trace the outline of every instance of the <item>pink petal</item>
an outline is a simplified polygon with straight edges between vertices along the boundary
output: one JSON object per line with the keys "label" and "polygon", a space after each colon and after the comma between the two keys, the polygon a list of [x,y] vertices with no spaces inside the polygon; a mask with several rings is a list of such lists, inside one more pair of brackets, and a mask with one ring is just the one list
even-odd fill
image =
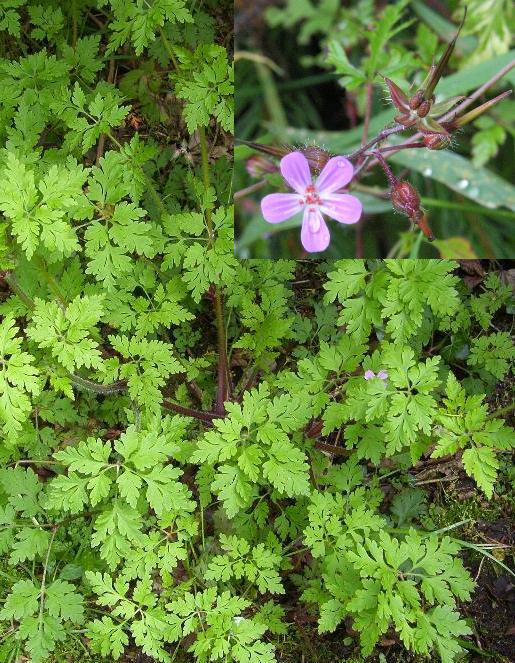
{"label": "pink petal", "polygon": [[377,373],[377,377],[384,380],[388,379],[388,375],[387,371],[382,370]]}
{"label": "pink petal", "polygon": [[283,177],[290,186],[297,192],[303,194],[307,186],[311,185],[312,182],[309,164],[305,156],[301,152],[297,151],[288,154],[281,159],[280,166],[281,172]]}
{"label": "pink petal", "polygon": [[263,216],[268,223],[279,223],[293,216],[303,209],[303,198],[297,194],[281,193],[275,193],[265,196],[261,201],[261,208]]}
{"label": "pink petal", "polygon": [[320,211],[316,208],[306,207],[304,213],[301,234],[301,242],[306,251],[311,253],[324,251],[330,243],[330,236],[329,231]]}
{"label": "pink petal", "polygon": [[364,379],[367,380],[371,379],[376,377],[374,372],[371,370],[366,370],[364,374]]}
{"label": "pink petal", "polygon": [[362,204],[359,199],[349,194],[326,194],[321,196],[322,202],[320,209],[325,214],[341,223],[350,224],[356,223],[360,218],[362,214]]}
{"label": "pink petal", "polygon": [[330,159],[324,167],[319,176],[316,182],[316,187],[321,196],[326,193],[332,193],[340,189],[350,182],[354,173],[354,169],[349,160],[342,156],[338,156]]}

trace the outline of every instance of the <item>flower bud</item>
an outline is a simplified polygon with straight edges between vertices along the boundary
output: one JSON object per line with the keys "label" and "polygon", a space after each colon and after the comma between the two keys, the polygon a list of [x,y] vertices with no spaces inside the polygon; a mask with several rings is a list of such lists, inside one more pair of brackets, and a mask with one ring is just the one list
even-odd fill
{"label": "flower bud", "polygon": [[417,115],[422,118],[426,116],[429,112],[431,108],[431,104],[429,101],[425,100],[417,107],[416,111]]}
{"label": "flower bud", "polygon": [[411,110],[417,110],[424,100],[424,91],[422,90],[418,90],[413,97],[410,98],[409,102],[409,106]]}
{"label": "flower bud", "polygon": [[300,150],[307,159],[311,168],[312,168],[316,171],[321,171],[327,163],[332,156],[325,150],[317,146],[313,145],[314,146],[308,146]]}
{"label": "flower bud", "polygon": [[420,198],[415,188],[406,180],[400,180],[392,187],[391,194],[391,201],[394,208],[399,212],[407,216],[413,220],[420,212]]}
{"label": "flower bud", "polygon": [[255,178],[260,178],[269,173],[277,172],[278,168],[274,163],[268,159],[262,156],[257,155],[253,155],[247,159],[246,164],[246,169],[249,174],[250,175]]}
{"label": "flower bud", "polygon": [[431,150],[440,150],[448,148],[452,143],[450,135],[447,135],[435,133],[430,133],[423,136],[423,142],[426,147]]}

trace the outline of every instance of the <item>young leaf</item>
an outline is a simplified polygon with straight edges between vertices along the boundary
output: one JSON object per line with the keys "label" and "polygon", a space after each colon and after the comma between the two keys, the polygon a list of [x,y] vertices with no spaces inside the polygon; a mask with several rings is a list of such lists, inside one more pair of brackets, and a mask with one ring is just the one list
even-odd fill
{"label": "young leaf", "polygon": [[8,316],[0,323],[0,423],[9,441],[14,441],[32,408],[30,399],[30,395],[36,396],[40,393],[39,370],[33,365],[35,358],[21,350],[22,339],[17,335],[19,331],[12,317]]}

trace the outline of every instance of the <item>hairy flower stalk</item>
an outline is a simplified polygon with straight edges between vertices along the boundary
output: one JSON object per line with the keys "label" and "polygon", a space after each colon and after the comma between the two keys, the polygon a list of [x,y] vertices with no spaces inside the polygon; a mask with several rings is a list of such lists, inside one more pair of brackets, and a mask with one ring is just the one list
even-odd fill
{"label": "hairy flower stalk", "polygon": [[373,154],[378,160],[383,169],[391,187],[390,194],[392,205],[395,210],[408,217],[412,222],[418,226],[429,241],[434,241],[434,236],[420,205],[420,198],[415,188],[407,180],[399,180],[393,173],[381,153],[377,151]]}
{"label": "hairy flower stalk", "polygon": [[[310,167],[316,172],[320,172],[331,158],[337,156],[318,146],[314,145],[303,147],[295,147],[287,145],[281,146],[274,146],[251,142],[237,138],[238,142],[254,149],[268,155],[276,157],[281,159],[288,154],[297,151],[302,153],[307,160]],[[248,161],[247,166],[248,169]]]}

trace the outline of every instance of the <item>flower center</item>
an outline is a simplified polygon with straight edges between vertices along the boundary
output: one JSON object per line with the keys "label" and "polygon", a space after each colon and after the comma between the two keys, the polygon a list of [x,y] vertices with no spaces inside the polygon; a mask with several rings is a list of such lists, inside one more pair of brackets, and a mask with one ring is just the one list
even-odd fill
{"label": "flower center", "polygon": [[305,192],[305,196],[303,204],[308,205],[320,205],[321,201],[318,193],[314,185],[311,184],[306,187]]}

